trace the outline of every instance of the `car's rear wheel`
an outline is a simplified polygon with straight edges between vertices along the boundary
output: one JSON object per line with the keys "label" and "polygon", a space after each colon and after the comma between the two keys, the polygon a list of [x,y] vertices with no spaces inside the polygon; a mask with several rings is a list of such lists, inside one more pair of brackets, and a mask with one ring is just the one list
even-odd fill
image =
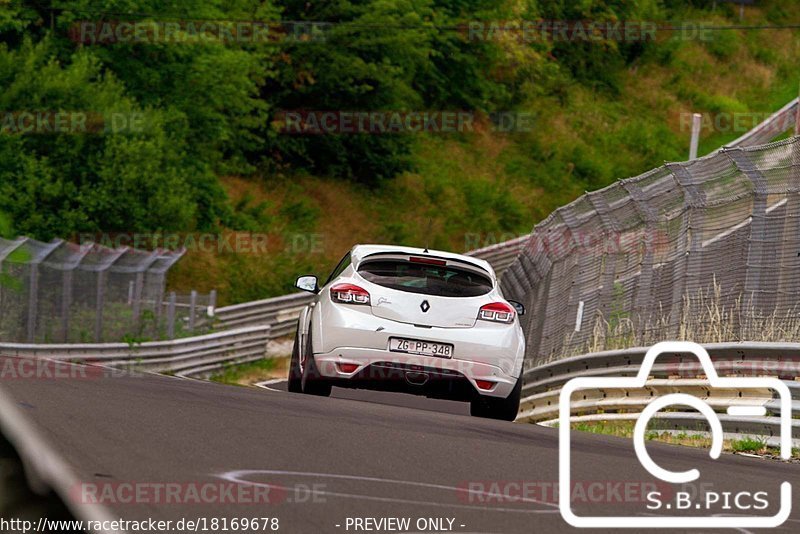
{"label": "car's rear wheel", "polygon": [[331,384],[322,377],[318,369],[312,351],[311,332],[310,327],[307,337],[306,349],[304,352],[304,359],[302,367],[302,393],[319,396],[330,396],[332,388]]}
{"label": "car's rear wheel", "polygon": [[300,355],[299,351],[300,337],[300,325],[298,321],[298,327],[294,342],[290,363],[288,379],[288,391],[295,393],[302,393],[302,370],[300,364]]}
{"label": "car's rear wheel", "polygon": [[508,421],[514,421],[518,413],[521,396],[522,378],[520,375],[514,388],[508,397],[504,398],[491,397],[480,395],[476,397],[471,401],[470,412],[472,416]]}

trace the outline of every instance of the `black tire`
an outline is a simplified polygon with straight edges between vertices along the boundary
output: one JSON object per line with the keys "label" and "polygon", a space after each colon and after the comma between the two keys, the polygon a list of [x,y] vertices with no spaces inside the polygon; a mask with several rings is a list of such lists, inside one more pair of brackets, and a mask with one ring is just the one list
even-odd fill
{"label": "black tire", "polygon": [[305,353],[307,356],[303,370],[302,377],[302,392],[306,394],[326,397],[330,396],[332,388],[331,384],[321,376],[316,365],[315,359],[313,355],[311,337],[311,330],[309,328]]}
{"label": "black tire", "polygon": [[289,370],[288,381],[288,391],[294,393],[302,393],[302,371],[300,365],[299,343],[300,335],[300,326],[298,322],[298,329],[295,337]]}
{"label": "black tire", "polygon": [[506,421],[514,421],[518,414],[521,396],[522,378],[520,375],[514,388],[507,398],[501,398],[479,395],[472,399],[470,407],[470,412],[472,416]]}

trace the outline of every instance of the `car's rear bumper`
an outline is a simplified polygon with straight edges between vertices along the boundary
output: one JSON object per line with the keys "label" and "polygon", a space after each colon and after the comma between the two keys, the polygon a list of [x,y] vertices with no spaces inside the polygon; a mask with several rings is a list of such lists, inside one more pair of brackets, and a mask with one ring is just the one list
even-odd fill
{"label": "car's rear bumper", "polygon": [[[314,355],[318,371],[323,377],[334,380],[334,385],[403,392],[459,400],[468,400],[478,394],[495,397],[508,397],[519,378],[503,371],[500,367],[481,362],[414,355],[370,348],[340,347],[332,351]],[[485,389],[478,387],[477,381],[493,382],[491,388]],[[356,364],[357,368],[349,372],[343,370],[341,364]]]}
{"label": "car's rear bumper", "polygon": [[[464,328],[424,327],[374,316],[369,310],[351,306],[333,305],[329,303],[314,314],[312,325],[313,352],[319,356],[318,361],[336,361],[339,357],[353,359],[352,363],[370,364],[383,361],[425,365],[430,361],[434,367],[442,366],[461,372],[470,379],[487,379],[494,375],[508,379],[513,384],[521,372],[524,357],[525,345],[522,329],[517,322],[511,325],[479,321],[472,327]],[[402,338],[450,344],[454,345],[453,358],[448,360],[435,357],[419,356],[389,351],[390,338]]]}

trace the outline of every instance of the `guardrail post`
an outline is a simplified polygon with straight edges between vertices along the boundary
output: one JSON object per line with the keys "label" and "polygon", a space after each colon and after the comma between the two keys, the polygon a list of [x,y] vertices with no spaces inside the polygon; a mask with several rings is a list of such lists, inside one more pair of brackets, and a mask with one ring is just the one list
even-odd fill
{"label": "guardrail post", "polygon": [[168,339],[174,339],[175,335],[175,318],[176,298],[176,294],[174,291],[169,293],[169,301],[167,313],[167,335]]}

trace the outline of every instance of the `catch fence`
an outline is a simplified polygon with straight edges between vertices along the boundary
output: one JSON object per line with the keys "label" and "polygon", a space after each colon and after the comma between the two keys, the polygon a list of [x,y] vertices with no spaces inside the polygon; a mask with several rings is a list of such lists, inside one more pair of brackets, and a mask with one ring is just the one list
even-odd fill
{"label": "catch fence", "polygon": [[22,237],[15,240],[0,239],[0,340],[33,343],[77,343],[147,339],[162,339],[178,335],[195,322],[190,310],[199,315],[203,304],[208,304],[209,296],[194,296],[195,306],[183,305],[176,296],[165,295],[166,273],[182,255],[182,251],[146,251],[129,248],[112,249],[95,244],[75,244],[59,240],[46,243]]}
{"label": "catch fence", "polygon": [[529,313],[523,318],[528,344],[526,368],[571,355],[632,346],[644,346],[666,339],[688,339],[699,342],[734,341],[788,341],[800,339],[800,136],[757,147],[724,148],[708,156],[683,163],[672,163],[583,196],[556,211],[535,227],[515,262],[505,272],[502,283],[505,296],[525,303]]}

